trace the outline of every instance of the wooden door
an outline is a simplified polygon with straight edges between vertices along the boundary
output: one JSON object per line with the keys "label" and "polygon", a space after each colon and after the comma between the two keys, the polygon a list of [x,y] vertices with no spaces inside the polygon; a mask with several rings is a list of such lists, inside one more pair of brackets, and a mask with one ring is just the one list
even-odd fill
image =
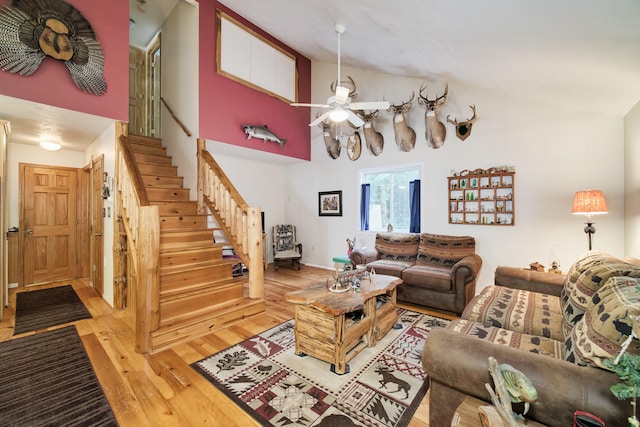
{"label": "wooden door", "polygon": [[129,50],[129,131],[134,134],[143,135],[147,135],[145,111],[146,96],[145,95],[145,76],[146,72],[145,63],[145,52],[142,50],[130,45]]}
{"label": "wooden door", "polygon": [[103,295],[103,276],[104,264],[103,255],[104,251],[103,246],[103,227],[104,217],[102,192],[106,179],[104,175],[103,156],[93,161],[91,177],[92,183],[92,189],[90,197],[91,202],[90,217],[91,252],[90,275],[90,281],[99,295]]}
{"label": "wooden door", "polygon": [[64,280],[76,278],[76,232],[77,208],[76,199],[77,169],[29,165],[20,163],[20,180],[21,188],[20,197],[21,207],[20,234],[23,251],[23,285]]}

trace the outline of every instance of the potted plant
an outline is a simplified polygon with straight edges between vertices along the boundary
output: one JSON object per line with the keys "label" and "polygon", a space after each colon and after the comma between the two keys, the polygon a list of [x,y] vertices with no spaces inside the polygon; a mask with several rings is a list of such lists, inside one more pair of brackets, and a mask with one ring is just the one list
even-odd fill
{"label": "potted plant", "polygon": [[610,390],[616,398],[620,400],[627,399],[632,399],[633,415],[628,418],[630,427],[640,427],[640,422],[637,417],[637,399],[640,395],[640,355],[632,355],[624,353],[616,361],[608,360],[604,361],[605,366],[617,374],[623,382],[611,386]]}

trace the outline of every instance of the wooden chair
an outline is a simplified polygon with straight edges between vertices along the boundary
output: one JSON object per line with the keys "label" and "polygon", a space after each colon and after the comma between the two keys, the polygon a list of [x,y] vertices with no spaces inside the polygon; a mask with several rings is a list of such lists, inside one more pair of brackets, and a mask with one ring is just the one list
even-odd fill
{"label": "wooden chair", "polygon": [[296,227],[293,225],[287,225],[283,224],[273,226],[272,233],[274,267],[277,272],[281,262],[291,262],[292,267],[296,265],[299,271],[301,269],[300,260],[302,256],[302,244],[296,241]]}

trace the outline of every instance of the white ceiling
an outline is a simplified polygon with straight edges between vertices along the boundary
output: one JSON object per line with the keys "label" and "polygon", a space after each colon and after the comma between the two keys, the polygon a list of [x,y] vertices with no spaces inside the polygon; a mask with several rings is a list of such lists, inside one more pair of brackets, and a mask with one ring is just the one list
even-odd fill
{"label": "white ceiling", "polygon": [[[533,100],[623,117],[640,99],[640,0],[403,0],[394,2],[387,0],[220,0],[228,7],[310,59],[335,63],[337,59],[337,37],[333,25],[340,23],[346,27],[341,46],[343,65],[420,78],[426,81],[450,82],[481,87]],[[153,0],[145,2],[145,13],[137,9],[137,0],[131,0],[131,16],[137,23],[131,31],[132,45],[146,45],[159,25],[179,0]],[[0,97],[0,118],[11,118],[13,140],[36,129],[42,115],[35,116],[31,106],[7,110],[5,97]],[[67,124],[63,130],[57,130],[70,144],[93,133],[98,134],[105,129],[100,120],[78,127],[72,124],[81,122],[64,114],[60,116]],[[53,127],[57,121],[56,112],[46,111]]]}
{"label": "white ceiling", "polygon": [[337,62],[337,37],[333,24],[341,23],[347,28],[341,39],[342,64],[424,79],[428,81],[449,81],[491,89],[535,100],[616,115],[623,115],[640,100],[640,1],[636,0],[365,0],[356,1],[334,0],[220,0],[224,4],[267,32],[313,60]]}

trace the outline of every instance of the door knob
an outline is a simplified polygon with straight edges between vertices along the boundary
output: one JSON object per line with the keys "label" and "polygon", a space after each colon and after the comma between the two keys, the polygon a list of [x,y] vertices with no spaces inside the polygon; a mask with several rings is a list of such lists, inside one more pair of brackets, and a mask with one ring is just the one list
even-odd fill
{"label": "door knob", "polygon": [[32,234],[33,232],[33,231],[29,229],[30,230],[26,230],[25,233],[28,234]]}
{"label": "door knob", "polygon": [[102,236],[102,233],[94,233],[94,236],[98,237]]}

